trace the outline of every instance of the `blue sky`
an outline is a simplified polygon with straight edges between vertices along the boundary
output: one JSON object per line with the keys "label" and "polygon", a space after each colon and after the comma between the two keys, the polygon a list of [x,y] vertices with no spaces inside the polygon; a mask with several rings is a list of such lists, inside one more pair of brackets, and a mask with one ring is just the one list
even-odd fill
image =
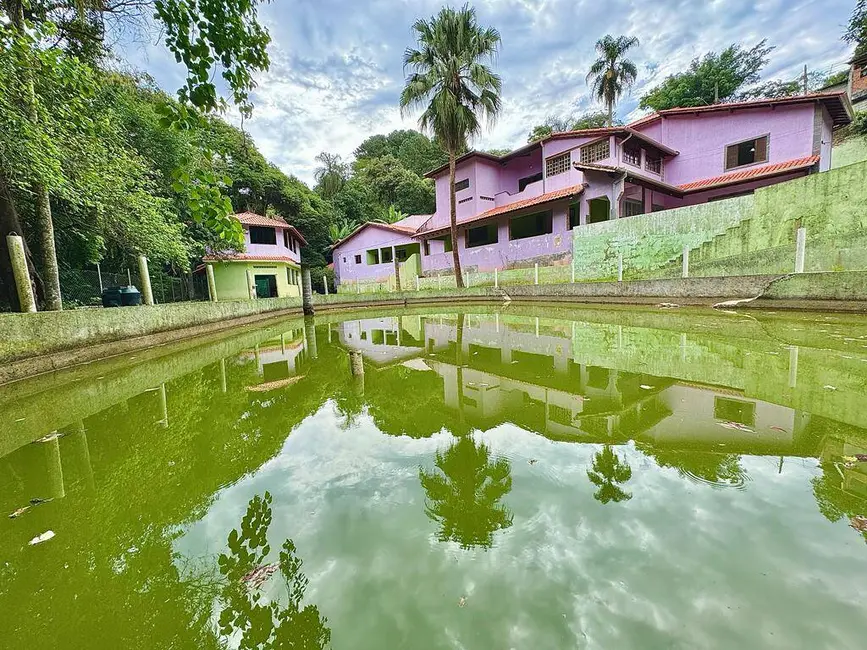
{"label": "blue sky", "polygon": [[[821,71],[840,70],[850,50],[839,38],[854,5],[854,0],[659,0],[655,2],[620,0],[488,0],[474,3],[480,22],[500,29],[503,44],[495,67],[503,79],[503,112],[496,125],[473,143],[476,148],[514,148],[524,143],[529,129],[550,114],[580,113],[593,107],[584,75],[594,57],[594,42],[606,33],[638,36],[641,44],[632,57],[639,67],[639,79],[630,96],[621,101],[617,112],[623,118],[635,117],[639,96],[666,76],[684,68],[692,58],[737,42],[749,47],[764,38],[777,47],[764,74],[764,78],[793,78],[804,64]],[[415,117],[401,117],[397,102],[403,81],[402,53],[413,41],[411,26],[416,18],[434,15],[444,3],[427,0],[277,0],[260,8],[260,17],[271,33],[271,69],[258,77],[253,119],[244,124],[265,156],[286,171],[309,183],[316,165],[314,158],[321,150],[338,153],[346,158],[367,135],[416,126]],[[160,43],[129,45],[117,53],[135,66],[152,74],[163,88],[172,92],[180,85],[183,72]]]}

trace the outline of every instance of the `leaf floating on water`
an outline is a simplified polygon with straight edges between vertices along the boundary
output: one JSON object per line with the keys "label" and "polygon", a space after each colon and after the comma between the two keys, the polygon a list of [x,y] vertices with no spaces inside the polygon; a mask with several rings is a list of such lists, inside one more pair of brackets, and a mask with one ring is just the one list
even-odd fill
{"label": "leaf floating on water", "polygon": [[279,567],[279,563],[273,563],[256,567],[241,578],[241,582],[246,584],[251,589],[258,589],[276,572]]}
{"label": "leaf floating on water", "polygon": [[754,430],[747,426],[736,422],[730,421],[725,422],[718,422],[719,425],[725,428],[746,432],[750,433],[754,433]]}
{"label": "leaf floating on water", "polygon": [[538,462],[537,459],[529,459],[528,463],[531,465],[535,465]]}
{"label": "leaf floating on water", "polygon": [[639,386],[641,387],[639,388],[646,390],[651,390],[655,387],[648,385],[643,384]]}
{"label": "leaf floating on water", "polygon": [[54,531],[49,530],[35,537],[29,541],[29,545],[36,545],[52,539],[55,535]]}
{"label": "leaf floating on water", "polygon": [[10,520],[18,517],[30,510],[31,506],[28,505],[17,509],[9,515]]}
{"label": "leaf floating on water", "polygon": [[55,499],[51,498],[44,498],[46,499],[35,497],[37,498],[34,498],[30,499],[30,504],[33,505],[38,505],[51,502]]}
{"label": "leaf floating on water", "polygon": [[35,441],[37,443],[45,443],[53,441],[60,438],[62,435],[55,430],[48,434],[40,438]]}
{"label": "leaf floating on water", "polygon": [[835,391],[838,389],[834,386],[830,385],[826,385],[825,384],[824,389],[834,391]]}
{"label": "leaf floating on water", "polygon": [[788,433],[789,432],[785,429],[781,427],[777,426],[771,426],[770,429],[776,431],[784,433]]}
{"label": "leaf floating on water", "polygon": [[863,533],[867,533],[867,516],[857,515],[850,518],[850,526],[854,529],[858,531]]}

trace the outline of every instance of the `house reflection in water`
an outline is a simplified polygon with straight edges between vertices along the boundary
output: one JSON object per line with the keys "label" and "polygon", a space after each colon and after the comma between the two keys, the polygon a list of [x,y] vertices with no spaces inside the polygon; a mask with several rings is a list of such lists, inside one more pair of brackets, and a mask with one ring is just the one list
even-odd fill
{"label": "house reflection in water", "polygon": [[286,330],[278,337],[264,341],[253,348],[244,351],[239,354],[239,359],[246,360],[255,359],[257,370],[257,375],[261,378],[262,382],[247,387],[248,391],[261,392],[281,387],[296,382],[302,377],[311,355],[307,348],[304,328]]}
{"label": "house reflection in water", "polygon": [[[360,351],[378,367],[401,362],[410,368],[434,370],[443,380],[443,402],[479,428],[491,428],[505,420],[555,439],[595,442],[624,442],[633,438],[660,447],[707,449],[715,452],[795,454],[811,417],[795,409],[747,397],[742,390],[678,380],[674,364],[668,377],[593,365],[607,352],[598,346],[617,348],[621,343],[617,331],[587,354],[575,329],[579,323],[506,316],[446,315],[361,320],[341,324],[340,341],[346,346]],[[616,362],[616,353],[607,356]]]}

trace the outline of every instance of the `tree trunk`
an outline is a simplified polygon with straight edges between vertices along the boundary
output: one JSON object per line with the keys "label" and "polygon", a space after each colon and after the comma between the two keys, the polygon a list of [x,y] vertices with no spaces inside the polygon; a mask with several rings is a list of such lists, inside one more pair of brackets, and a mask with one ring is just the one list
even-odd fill
{"label": "tree trunk", "polygon": [[609,101],[607,106],[608,110],[608,114],[607,119],[608,127],[612,127],[613,125],[613,102]]}
{"label": "tree trunk", "polygon": [[454,149],[450,147],[449,154],[450,196],[450,231],[452,246],[454,269],[457,288],[464,288],[464,284],[463,280],[459,254],[458,235],[457,231],[455,175],[456,175],[456,153]]}
{"label": "tree trunk", "polygon": [[45,290],[45,310],[54,311],[62,310],[62,302],[58,266],[56,254],[53,223],[48,190],[43,184],[34,184],[33,189],[36,199],[36,222],[40,243],[42,263],[42,270],[44,274]]}

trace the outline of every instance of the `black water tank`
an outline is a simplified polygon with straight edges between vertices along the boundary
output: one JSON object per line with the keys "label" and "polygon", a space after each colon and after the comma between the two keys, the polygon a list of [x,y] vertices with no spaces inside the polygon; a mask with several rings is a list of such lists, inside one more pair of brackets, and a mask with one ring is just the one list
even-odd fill
{"label": "black water tank", "polygon": [[103,290],[102,295],[102,303],[103,307],[118,307],[122,306],[121,287],[108,287]]}
{"label": "black water tank", "polygon": [[137,306],[141,304],[141,293],[134,285],[123,287],[120,288],[120,295],[123,306]]}

